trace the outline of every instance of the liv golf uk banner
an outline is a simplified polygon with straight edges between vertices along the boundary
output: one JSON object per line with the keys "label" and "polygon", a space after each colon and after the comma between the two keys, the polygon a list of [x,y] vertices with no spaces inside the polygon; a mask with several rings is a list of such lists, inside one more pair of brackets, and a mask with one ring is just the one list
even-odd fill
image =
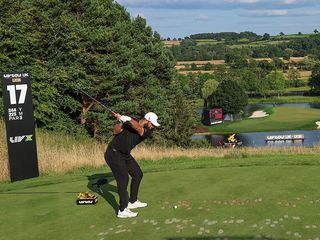
{"label": "liv golf uk banner", "polygon": [[4,104],[4,108],[6,127],[9,162],[10,174],[11,182],[15,181],[39,176],[36,144],[35,131],[35,127],[33,113],[32,97],[31,90],[31,84],[28,73],[4,73],[2,76],[2,92]]}

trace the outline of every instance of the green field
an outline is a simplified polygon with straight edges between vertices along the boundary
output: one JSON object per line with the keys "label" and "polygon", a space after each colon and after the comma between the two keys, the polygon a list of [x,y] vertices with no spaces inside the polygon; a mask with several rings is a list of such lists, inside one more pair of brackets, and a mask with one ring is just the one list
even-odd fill
{"label": "green field", "polygon": [[273,104],[284,103],[319,103],[320,101],[320,97],[318,96],[281,96],[279,97],[261,98],[250,98],[249,100],[249,104],[269,103],[275,103]]}
{"label": "green field", "polygon": [[[231,240],[260,239],[316,239],[320,237],[319,222],[320,191],[318,185],[320,178],[320,163],[318,155],[314,154],[296,155],[290,154],[248,157],[205,158],[191,159],[184,158],[169,160],[161,160],[157,162],[147,161],[140,162],[145,173],[141,188],[140,199],[149,202],[149,207],[140,210],[137,219],[117,219],[114,213],[118,199],[114,182],[107,168],[95,170],[83,170],[65,175],[45,176],[14,183],[0,183],[0,207],[1,235],[7,239],[23,240],[90,239],[96,240],[145,239],[227,239]],[[94,191],[90,184],[102,176],[108,176],[110,183],[104,187],[104,195],[99,195],[99,203],[91,206],[77,206],[75,202],[78,191]]]}
{"label": "green field", "polygon": [[270,110],[274,113],[268,116],[263,118],[249,119],[242,120],[240,121],[226,122],[222,124],[212,126],[209,128],[211,132],[218,133],[251,132],[279,131],[292,130],[314,130],[318,126],[314,123],[320,120],[320,109],[315,109],[300,107],[275,107]]}

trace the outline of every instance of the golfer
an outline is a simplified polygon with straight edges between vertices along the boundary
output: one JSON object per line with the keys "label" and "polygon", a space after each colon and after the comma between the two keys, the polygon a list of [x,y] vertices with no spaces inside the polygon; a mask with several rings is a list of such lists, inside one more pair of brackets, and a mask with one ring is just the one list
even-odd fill
{"label": "golfer", "polygon": [[[119,198],[119,209],[117,215],[120,218],[128,218],[135,217],[139,214],[130,210],[131,209],[146,207],[147,203],[140,202],[138,199],[139,186],[143,176],[143,174],[138,164],[134,158],[130,153],[133,148],[138,144],[151,135],[153,128],[161,125],[158,122],[158,116],[152,112],[148,112],[141,120],[137,121],[127,116],[116,115],[117,119],[122,121],[114,126],[114,137],[108,146],[104,156],[107,164],[111,169],[117,183]],[[129,200],[128,197],[127,188],[129,180],[129,175],[131,176],[130,195]]]}

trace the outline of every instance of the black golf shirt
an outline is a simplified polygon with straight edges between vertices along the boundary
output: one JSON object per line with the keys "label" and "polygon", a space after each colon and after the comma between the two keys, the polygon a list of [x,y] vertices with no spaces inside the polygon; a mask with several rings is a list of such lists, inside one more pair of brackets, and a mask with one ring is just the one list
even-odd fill
{"label": "black golf shirt", "polygon": [[151,135],[152,130],[145,126],[144,128],[144,132],[143,136],[141,136],[128,124],[124,123],[122,127],[124,129],[119,134],[114,137],[110,143],[110,146],[121,153],[129,155],[132,149],[138,144]]}

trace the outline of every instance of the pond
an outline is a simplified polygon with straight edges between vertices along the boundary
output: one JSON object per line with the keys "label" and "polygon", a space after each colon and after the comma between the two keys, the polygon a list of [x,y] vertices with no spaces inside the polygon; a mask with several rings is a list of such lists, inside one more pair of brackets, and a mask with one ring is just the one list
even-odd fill
{"label": "pond", "polygon": [[[320,130],[300,131],[288,131],[266,132],[240,133],[235,135],[236,139],[242,142],[242,146],[255,147],[273,147],[277,146],[281,147],[286,146],[297,146],[312,147],[320,145]],[[216,146],[223,146],[227,139],[231,135],[218,135],[213,134],[209,135],[196,135],[192,136],[193,140],[205,139],[209,141],[211,145]],[[304,135],[304,140],[284,140],[270,141],[266,141],[267,136],[273,136],[296,135],[300,135]]]}

